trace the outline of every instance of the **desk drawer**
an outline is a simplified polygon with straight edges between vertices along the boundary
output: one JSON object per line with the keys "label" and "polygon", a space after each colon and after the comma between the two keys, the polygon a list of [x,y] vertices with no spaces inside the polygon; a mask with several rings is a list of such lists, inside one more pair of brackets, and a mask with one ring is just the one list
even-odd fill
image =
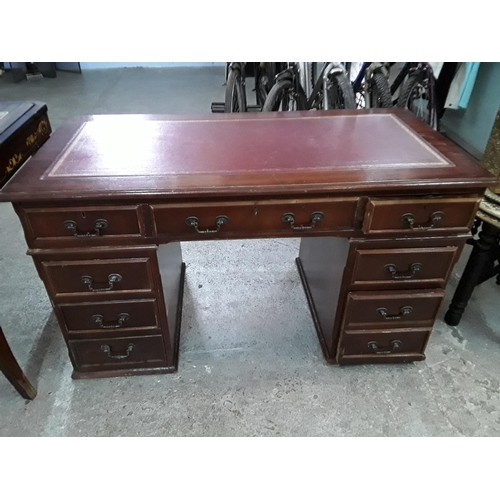
{"label": "desk drawer", "polygon": [[115,296],[125,292],[151,292],[153,288],[153,283],[150,257],[143,258],[118,259],[74,260],[50,261],[42,261],[41,264],[51,296],[56,298],[61,295],[87,294],[86,299],[96,296]]}
{"label": "desk drawer", "polygon": [[346,310],[344,321],[344,328],[349,329],[393,328],[406,327],[415,327],[432,326],[444,296],[444,290],[433,290],[390,292],[352,292],[348,294]]}
{"label": "desk drawer", "polygon": [[139,207],[135,205],[131,206],[82,207],[33,209],[23,209],[20,214],[28,234],[28,242],[42,243],[68,242],[72,244],[76,241],[99,244],[106,242],[113,244],[119,244],[119,240],[125,237],[137,237],[142,235],[140,222]]}
{"label": "desk drawer", "polygon": [[92,302],[60,305],[59,308],[63,317],[68,333],[84,333],[88,331],[96,331],[121,334],[120,332],[130,329],[147,329],[159,327],[157,307],[155,299],[144,299],[146,300],[128,301]]}
{"label": "desk drawer", "polygon": [[390,233],[401,233],[421,235],[437,232],[464,232],[470,229],[480,200],[475,198],[459,198],[455,199],[428,199],[398,200],[369,200],[362,230],[367,234]]}
{"label": "desk drawer", "polygon": [[154,336],[136,336],[69,341],[68,345],[74,360],[76,369],[82,371],[93,371],[106,369],[143,368],[166,366],[166,356],[162,335]]}
{"label": "desk drawer", "polygon": [[358,198],[342,198],[336,199],[325,198],[314,200],[277,200],[250,202],[216,203],[166,205],[152,205],[155,235],[184,235],[203,238],[212,236],[250,233],[267,234],[299,235],[306,233],[320,233],[333,230],[347,230],[353,228]]}
{"label": "desk drawer", "polygon": [[398,358],[402,358],[413,355],[418,359],[423,358],[423,354],[430,334],[430,330],[424,329],[394,329],[392,330],[380,331],[344,332],[340,344],[338,354],[338,359],[339,363],[352,361],[365,362],[394,362]]}
{"label": "desk drawer", "polygon": [[456,258],[458,247],[452,246],[448,247],[422,248],[374,249],[356,249],[356,254],[351,285],[367,286],[368,285],[385,287],[416,284],[424,286],[439,286],[444,288]]}

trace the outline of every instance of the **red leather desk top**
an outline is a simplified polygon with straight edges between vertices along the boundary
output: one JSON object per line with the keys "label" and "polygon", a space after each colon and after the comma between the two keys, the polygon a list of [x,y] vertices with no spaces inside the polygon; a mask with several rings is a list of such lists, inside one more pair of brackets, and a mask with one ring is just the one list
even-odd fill
{"label": "red leather desk top", "polygon": [[75,118],[62,126],[8,184],[0,194],[2,201],[89,198],[108,196],[124,197],[241,194],[291,194],[311,192],[386,189],[431,185],[440,187],[453,185],[486,186],[495,183],[495,178],[455,146],[421,123],[406,110],[385,110],[275,113],[189,116],[141,115],[101,115]]}

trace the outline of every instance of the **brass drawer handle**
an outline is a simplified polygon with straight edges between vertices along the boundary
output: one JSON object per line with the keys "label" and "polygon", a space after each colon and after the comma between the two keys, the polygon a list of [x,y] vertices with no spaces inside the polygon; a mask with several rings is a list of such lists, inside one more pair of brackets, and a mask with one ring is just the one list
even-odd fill
{"label": "brass drawer handle", "polygon": [[122,280],[122,276],[118,274],[108,274],[108,288],[93,288],[93,276],[82,276],[80,279],[83,284],[87,285],[89,290],[92,292],[101,292],[114,290],[113,289],[114,284],[119,282]]}
{"label": "brass drawer handle", "polygon": [[77,233],[77,223],[72,220],[67,220],[63,222],[64,229],[71,231],[73,235],[78,238],[88,238],[101,236],[100,231],[108,227],[108,221],[104,219],[97,219],[94,223],[94,233],[87,232],[81,234]]}
{"label": "brass drawer handle", "polygon": [[92,316],[92,320],[99,325],[100,328],[105,329],[113,329],[122,327],[124,322],[129,320],[130,316],[128,313],[120,313],[118,317],[118,321],[117,323],[109,324],[104,324],[104,318],[103,316],[99,314],[95,315]]}
{"label": "brass drawer handle", "polygon": [[106,353],[109,358],[116,359],[124,359],[129,357],[135,347],[135,345],[131,343],[127,347],[125,354],[119,355],[114,355],[111,353],[111,349],[109,345],[101,345],[101,350],[105,353]]}
{"label": "brass drawer handle", "polygon": [[441,211],[437,211],[432,214],[430,218],[430,224],[426,226],[415,226],[415,216],[411,213],[407,213],[401,216],[401,221],[402,223],[410,226],[410,229],[420,231],[427,230],[435,227],[436,224],[444,218],[445,214]]}
{"label": "brass drawer handle", "polygon": [[307,226],[295,226],[295,217],[293,213],[287,213],[283,214],[281,218],[282,222],[290,224],[291,229],[297,231],[302,231],[311,229],[315,227],[317,222],[321,221],[324,217],[324,214],[321,212],[313,212],[311,215],[311,225]]}
{"label": "brass drawer handle", "polygon": [[413,311],[413,307],[411,306],[404,306],[400,308],[400,313],[401,314],[392,316],[388,315],[388,312],[386,308],[377,308],[376,313],[384,318],[384,320],[398,320],[403,319],[404,316],[408,315]]}
{"label": "brass drawer handle", "polygon": [[222,215],[216,217],[215,221],[216,225],[216,229],[212,229],[200,230],[198,224],[199,226],[199,221],[197,217],[193,216],[187,217],[185,222],[187,226],[193,227],[198,234],[211,234],[219,232],[220,228],[224,225],[228,224],[229,221],[227,216]]}
{"label": "brass drawer handle", "polygon": [[405,272],[398,272],[396,266],[393,264],[388,264],[384,266],[384,271],[390,274],[393,279],[410,279],[415,277],[417,273],[421,271],[422,267],[422,263],[412,263],[409,270],[411,273],[406,275]]}
{"label": "brass drawer handle", "polygon": [[397,350],[402,346],[402,342],[398,340],[394,340],[392,341],[391,342],[391,348],[388,350],[379,350],[378,343],[374,341],[372,341],[368,342],[367,346],[374,351],[375,354],[390,354]]}

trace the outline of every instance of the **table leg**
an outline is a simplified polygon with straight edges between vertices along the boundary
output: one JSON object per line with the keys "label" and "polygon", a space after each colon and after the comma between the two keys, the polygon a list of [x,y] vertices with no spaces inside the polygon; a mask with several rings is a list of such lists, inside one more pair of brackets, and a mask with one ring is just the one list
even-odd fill
{"label": "table leg", "polygon": [[34,399],[37,395],[36,391],[27,379],[14,356],[6,340],[1,327],[0,330],[0,369],[15,388],[25,399]]}

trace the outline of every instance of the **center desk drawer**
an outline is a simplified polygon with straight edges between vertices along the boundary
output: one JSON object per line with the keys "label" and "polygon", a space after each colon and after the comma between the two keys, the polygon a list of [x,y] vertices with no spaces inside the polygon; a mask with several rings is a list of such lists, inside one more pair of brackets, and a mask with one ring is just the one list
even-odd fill
{"label": "center desk drawer", "polygon": [[287,234],[320,233],[333,230],[348,230],[353,228],[358,198],[337,198],[336,199],[326,198],[311,200],[271,200],[252,202],[173,204],[152,205],[155,235],[201,235],[208,236],[216,234],[239,234],[257,232],[261,234],[269,233],[273,234],[280,233]]}
{"label": "center desk drawer", "polygon": [[142,236],[140,220],[139,208],[136,204],[132,206],[80,207],[66,207],[35,209],[30,208],[21,210],[21,218],[25,221],[24,225],[27,232],[28,240],[39,243],[69,242],[73,244],[77,240],[81,242],[88,241],[98,244],[105,242],[112,244],[116,243],[120,238],[129,237],[138,237]]}
{"label": "center desk drawer", "polygon": [[401,200],[369,200],[363,226],[363,230],[365,234],[396,233],[415,234],[419,235],[444,231],[465,232],[470,229],[480,200],[476,198],[450,198],[446,199],[423,199]]}
{"label": "center desk drawer", "polygon": [[432,327],[445,293],[443,289],[432,290],[389,292],[349,292],[344,321],[344,329],[360,330],[377,328],[426,327]]}
{"label": "center desk drawer", "polygon": [[64,319],[65,325],[69,334],[76,333],[83,333],[97,330],[101,332],[121,334],[122,331],[133,329],[136,331],[140,329],[148,330],[160,327],[159,326],[157,306],[155,299],[146,299],[135,301],[119,301],[65,304],[60,305],[59,308]]}

